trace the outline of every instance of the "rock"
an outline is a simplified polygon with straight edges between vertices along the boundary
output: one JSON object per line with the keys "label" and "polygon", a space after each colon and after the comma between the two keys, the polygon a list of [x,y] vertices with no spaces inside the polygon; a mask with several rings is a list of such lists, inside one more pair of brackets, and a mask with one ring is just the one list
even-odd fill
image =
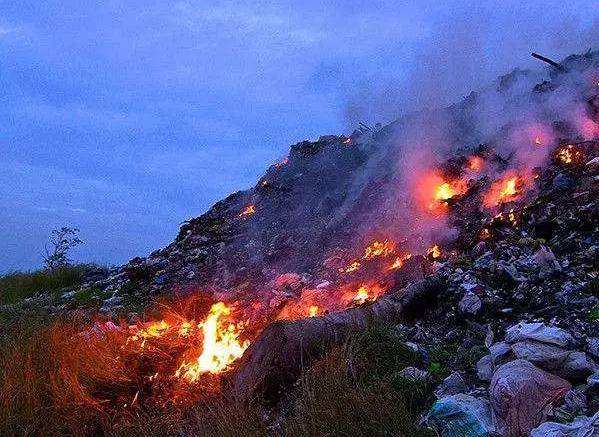
{"label": "rock", "polygon": [[556,412],[556,416],[560,415],[565,418],[570,418],[578,416],[585,413],[587,408],[587,401],[586,396],[583,389],[577,388],[575,389],[571,389],[565,396],[564,403]]}
{"label": "rock", "polygon": [[588,387],[590,390],[599,392],[599,372],[597,372],[590,375],[587,379],[587,383]]}
{"label": "rock", "polygon": [[485,437],[493,435],[494,429],[489,403],[486,400],[463,394],[458,394],[444,397],[436,401],[431,408],[426,418],[426,423],[437,431],[437,433],[444,437],[462,436],[463,437]]}
{"label": "rock", "polygon": [[428,382],[433,378],[429,372],[410,366],[405,368],[397,373],[401,377],[407,379],[411,381],[424,382]]}
{"label": "rock", "polygon": [[482,306],[482,302],[480,298],[474,293],[469,290],[462,298],[458,303],[458,307],[459,311],[463,314],[467,314],[474,315],[478,313]]}
{"label": "rock", "polygon": [[584,380],[590,375],[599,370],[599,366],[583,352],[576,351],[569,354],[566,361],[558,371],[558,374],[563,377],[574,380]]}
{"label": "rock", "polygon": [[165,274],[160,274],[154,278],[154,283],[158,285],[162,285],[162,284],[166,283],[167,279],[167,275]]}
{"label": "rock", "polygon": [[512,283],[517,284],[521,282],[526,281],[526,278],[519,273],[514,265],[510,264],[502,263],[498,265],[498,271],[503,272],[505,279]]}
{"label": "rock", "polygon": [[442,381],[435,391],[435,397],[440,398],[466,392],[468,391],[468,386],[462,377],[459,372],[454,372]]}
{"label": "rock", "polygon": [[494,370],[494,366],[493,361],[491,355],[486,355],[479,360],[476,365],[477,371],[477,375],[480,380],[486,381],[490,381],[492,377]]}
{"label": "rock", "polygon": [[490,354],[492,358],[493,364],[498,364],[501,359],[511,352],[511,346],[505,342],[497,342],[499,343],[492,344],[489,348]]}
{"label": "rock", "polygon": [[586,341],[587,351],[593,358],[598,359],[599,359],[599,338],[597,337],[588,337]]}
{"label": "rock", "polygon": [[521,322],[509,328],[506,331],[505,341],[508,343],[513,343],[524,340],[533,340],[558,346],[565,347],[571,347],[576,345],[576,342],[572,336],[566,331],[560,328],[551,326],[547,326],[542,323],[527,323]]}
{"label": "rock", "polygon": [[552,422],[548,422],[544,423],[532,431],[530,435],[532,437],[594,437],[599,435],[599,412],[592,417],[582,416],[578,417],[570,424],[563,424]]}
{"label": "rock", "polygon": [[497,429],[501,435],[510,436],[517,436],[526,435],[546,419],[548,413],[552,410],[552,406],[559,403],[571,388],[570,382],[542,370],[525,360],[519,359],[503,365],[499,367],[492,377],[490,389],[490,401]]}

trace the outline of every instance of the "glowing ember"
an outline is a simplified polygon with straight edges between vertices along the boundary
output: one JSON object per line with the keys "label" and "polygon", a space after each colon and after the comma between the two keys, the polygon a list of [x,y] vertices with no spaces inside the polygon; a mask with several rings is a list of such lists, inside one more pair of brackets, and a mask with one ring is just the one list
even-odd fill
{"label": "glowing ember", "polygon": [[345,138],[347,139],[343,140],[343,144],[351,144],[352,141],[351,138]]}
{"label": "glowing ember", "polygon": [[484,160],[480,157],[475,155],[468,158],[468,169],[473,172],[480,172],[484,166]]}
{"label": "glowing ember", "polygon": [[313,305],[309,307],[309,317],[315,317],[317,316],[319,311],[319,307],[315,305]]}
{"label": "glowing ember", "polygon": [[249,216],[253,215],[255,212],[255,206],[252,204],[248,205],[247,205],[244,210],[240,213],[240,217]]}
{"label": "glowing ember", "polygon": [[412,254],[405,254],[407,255],[398,256],[393,263],[389,268],[389,270],[394,270],[401,269],[406,261],[411,258]]}
{"label": "glowing ember", "polygon": [[268,180],[262,180],[261,185],[263,187],[267,187],[269,184]]}
{"label": "glowing ember", "polygon": [[565,165],[569,165],[573,164],[575,165],[583,163],[585,158],[585,155],[582,150],[578,149],[575,145],[570,144],[559,148],[555,155],[559,162]]}
{"label": "glowing ember", "polygon": [[480,234],[480,238],[484,240],[487,239],[489,239],[491,237],[491,233],[489,229],[487,228],[483,228]]}
{"label": "glowing ember", "polygon": [[520,176],[512,172],[508,172],[504,177],[496,181],[492,184],[490,189],[485,196],[484,201],[485,206],[490,208],[495,207],[501,204],[511,202],[516,200],[523,194],[525,183],[524,179]]}
{"label": "glowing ember", "polygon": [[430,257],[434,259],[436,259],[440,257],[441,255],[441,250],[439,246],[437,245],[435,245],[428,249],[427,254]]}
{"label": "glowing ember", "polygon": [[349,273],[357,270],[361,267],[361,263],[358,261],[353,261],[353,262],[349,264],[346,268],[342,268],[338,270],[342,273]]}
{"label": "glowing ember", "polygon": [[249,345],[249,341],[239,342],[239,337],[242,326],[223,320],[229,317],[232,310],[223,302],[213,304],[208,315],[203,322],[198,325],[203,334],[203,349],[201,354],[196,361],[183,363],[174,375],[183,378],[191,382],[197,381],[203,373],[208,373],[216,374],[228,370],[233,362],[242,356]]}

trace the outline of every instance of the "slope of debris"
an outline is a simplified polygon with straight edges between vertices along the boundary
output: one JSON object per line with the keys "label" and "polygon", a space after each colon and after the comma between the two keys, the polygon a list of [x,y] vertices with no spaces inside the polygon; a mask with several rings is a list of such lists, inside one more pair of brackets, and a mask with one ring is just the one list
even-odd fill
{"label": "slope of debris", "polygon": [[406,116],[387,126],[357,130],[350,136],[326,136],[294,145],[286,158],[270,167],[253,188],[230,195],[201,216],[187,221],[172,244],[113,270],[109,276],[86,284],[113,294],[101,308],[107,315],[119,308],[127,295],[151,295],[176,292],[205,295],[213,300],[234,301],[255,328],[255,339],[272,320],[298,320],[361,307],[388,293],[396,293],[434,273],[447,279],[447,288],[408,315],[394,330],[422,357],[423,369],[407,368],[404,378],[440,381],[436,399],[425,421],[443,435],[594,435],[599,432],[599,243],[597,186],[599,182],[599,51],[567,57],[558,68],[539,73],[516,70],[450,108],[426,110]]}

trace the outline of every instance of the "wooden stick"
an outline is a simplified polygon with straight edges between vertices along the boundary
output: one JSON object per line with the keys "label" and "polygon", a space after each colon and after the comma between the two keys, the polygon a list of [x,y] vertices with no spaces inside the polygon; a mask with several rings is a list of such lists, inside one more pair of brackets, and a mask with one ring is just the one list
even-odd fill
{"label": "wooden stick", "polygon": [[559,70],[563,70],[563,67],[558,63],[548,58],[534,52],[531,55],[531,56],[544,62],[547,63],[552,66]]}

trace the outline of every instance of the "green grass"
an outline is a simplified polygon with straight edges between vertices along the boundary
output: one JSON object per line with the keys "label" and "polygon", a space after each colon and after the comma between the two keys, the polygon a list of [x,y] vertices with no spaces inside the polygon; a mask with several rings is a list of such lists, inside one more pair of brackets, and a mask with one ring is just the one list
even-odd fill
{"label": "green grass", "polygon": [[73,301],[75,304],[83,306],[95,303],[98,303],[110,297],[110,293],[93,287],[87,288],[88,287],[77,290],[73,296]]}
{"label": "green grass", "polygon": [[432,436],[429,432],[418,425],[420,414],[428,409],[432,402],[433,383],[412,381],[399,376],[398,372],[407,366],[422,365],[420,358],[395,335],[389,327],[373,325],[362,332],[352,336],[344,346],[336,349],[307,369],[300,379],[296,391],[292,413],[282,423],[283,435],[296,436],[326,435],[331,436],[388,436],[404,437]]}
{"label": "green grass", "polygon": [[14,303],[33,296],[44,291],[55,295],[61,289],[67,287],[73,287],[82,283],[85,266],[67,266],[54,270],[40,270],[29,272],[20,272],[10,273],[0,277],[0,304],[7,304]]}

